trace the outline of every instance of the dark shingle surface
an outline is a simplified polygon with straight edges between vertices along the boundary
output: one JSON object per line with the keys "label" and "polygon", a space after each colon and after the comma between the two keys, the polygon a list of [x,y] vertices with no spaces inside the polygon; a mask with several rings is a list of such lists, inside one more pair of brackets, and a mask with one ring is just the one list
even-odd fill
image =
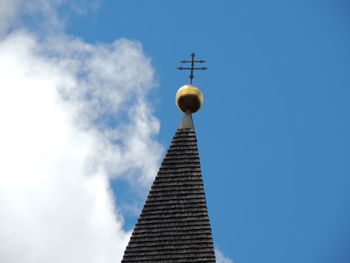
{"label": "dark shingle surface", "polygon": [[201,173],[199,157],[195,132],[193,128],[186,128],[182,129],[178,129],[175,135],[152,186],[145,204],[124,254],[122,263],[137,262],[143,263],[198,262],[215,263],[215,257],[209,219],[207,209]]}

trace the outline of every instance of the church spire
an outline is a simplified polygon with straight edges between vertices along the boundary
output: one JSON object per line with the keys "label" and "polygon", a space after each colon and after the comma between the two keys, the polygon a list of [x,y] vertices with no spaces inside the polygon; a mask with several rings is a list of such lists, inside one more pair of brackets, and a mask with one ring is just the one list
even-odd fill
{"label": "church spire", "polygon": [[152,186],[140,216],[134,229],[130,240],[121,263],[189,263],[193,262],[202,263],[215,263],[215,256],[210,223],[208,214],[202,177],[196,136],[191,113],[198,112],[203,102],[203,95],[197,86],[189,84],[181,87],[176,94],[176,104],[185,114],[167,152]]}

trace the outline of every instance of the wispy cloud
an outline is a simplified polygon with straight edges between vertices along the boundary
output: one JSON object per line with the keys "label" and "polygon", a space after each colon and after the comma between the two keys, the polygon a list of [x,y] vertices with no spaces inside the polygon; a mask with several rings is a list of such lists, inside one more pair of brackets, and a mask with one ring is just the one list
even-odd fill
{"label": "wispy cloud", "polygon": [[221,251],[217,248],[215,249],[216,261],[218,263],[233,263],[235,262],[231,259],[225,256],[222,251]]}
{"label": "wispy cloud", "polygon": [[[144,54],[140,43],[123,39],[110,44],[89,44],[77,38],[66,36],[61,30],[57,35],[29,33],[24,27],[13,27],[22,0],[4,1],[0,2],[0,29],[3,33],[0,43],[0,146],[0,219],[0,261],[6,263],[33,262],[119,262],[130,234],[123,230],[123,219],[114,203],[109,183],[110,177],[125,177],[138,184],[148,184],[155,175],[162,148],[153,138],[159,129],[159,122],[153,115],[146,95],[154,86],[154,71],[149,60]],[[35,0],[41,7],[25,6],[29,12],[48,12],[54,14],[46,24],[59,29],[60,22],[55,8],[66,1],[53,1]]]}
{"label": "wispy cloud", "polygon": [[[37,31],[44,32],[51,32],[51,33],[59,31],[63,32],[65,26],[65,22],[62,16],[60,16],[58,10],[64,6],[74,13],[80,15],[86,14],[90,11],[94,11],[98,9],[99,5],[102,0],[91,0],[87,1],[83,0],[9,0],[0,0],[0,36],[7,33],[12,30],[16,30],[20,27],[24,27],[33,26]],[[28,21],[32,22],[29,26]]]}

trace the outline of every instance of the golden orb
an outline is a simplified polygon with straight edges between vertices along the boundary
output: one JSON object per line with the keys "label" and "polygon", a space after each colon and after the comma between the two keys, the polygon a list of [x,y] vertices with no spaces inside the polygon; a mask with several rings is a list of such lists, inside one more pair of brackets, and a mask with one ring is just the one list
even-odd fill
{"label": "golden orb", "polygon": [[179,89],[176,94],[176,104],[181,111],[185,112],[189,110],[190,110],[191,113],[194,113],[198,111],[203,103],[203,95],[200,89],[197,87],[191,84],[186,84],[188,85],[185,85],[180,88]]}

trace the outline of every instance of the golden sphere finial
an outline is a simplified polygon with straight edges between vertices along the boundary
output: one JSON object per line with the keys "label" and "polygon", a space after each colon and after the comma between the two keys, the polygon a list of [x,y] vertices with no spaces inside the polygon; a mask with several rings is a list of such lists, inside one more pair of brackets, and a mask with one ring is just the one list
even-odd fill
{"label": "golden sphere finial", "polygon": [[180,88],[179,89],[176,94],[176,104],[181,111],[185,112],[189,109],[191,113],[194,113],[198,111],[203,103],[203,95],[200,89],[197,87],[191,84],[186,84],[188,85],[185,85]]}

